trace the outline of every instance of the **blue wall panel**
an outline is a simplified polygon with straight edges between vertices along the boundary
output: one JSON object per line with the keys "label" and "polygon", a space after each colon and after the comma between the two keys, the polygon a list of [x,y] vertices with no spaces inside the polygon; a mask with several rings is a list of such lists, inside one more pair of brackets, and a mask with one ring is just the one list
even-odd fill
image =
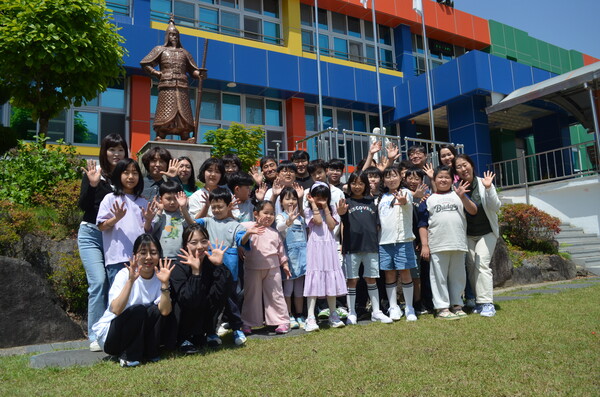
{"label": "blue wall panel", "polygon": [[557,75],[548,71],[536,68],[532,68],[533,72],[533,74],[534,84],[548,79],[555,76]]}
{"label": "blue wall panel", "polygon": [[410,99],[411,103],[411,109],[412,113],[419,113],[427,110],[428,105],[427,98],[427,89],[425,75],[422,75],[410,81],[409,88]]}
{"label": "blue wall panel", "polygon": [[316,70],[316,61],[309,59],[304,58],[300,58],[299,61],[300,70],[299,74],[300,92],[316,95],[318,95],[317,77]]}
{"label": "blue wall panel", "polygon": [[477,71],[475,75],[477,82],[477,89],[491,90],[492,86],[490,70],[490,59],[491,55],[477,51],[473,51],[467,55],[473,54],[473,59],[475,63],[475,67]]}
{"label": "blue wall panel", "polygon": [[460,93],[467,93],[476,90],[478,86],[476,78],[478,70],[476,65],[471,54],[476,53],[473,51],[457,59],[460,79]]}
{"label": "blue wall panel", "polygon": [[284,88],[291,91],[300,91],[298,57],[268,51],[267,54],[267,85],[271,87]]}
{"label": "blue wall panel", "polygon": [[510,63],[512,69],[512,73],[514,80],[514,85],[516,89],[533,84],[532,68],[526,65],[515,62]]}
{"label": "blue wall panel", "polygon": [[360,102],[373,103],[377,103],[376,77],[374,73],[365,70],[359,69],[354,69],[354,80],[356,88],[356,100]]}
{"label": "blue wall panel", "polygon": [[493,56],[489,57],[490,62],[491,74],[492,90],[499,93],[508,94],[514,90],[512,72],[511,66],[511,62],[505,59],[499,57]]}
{"label": "blue wall panel", "polygon": [[325,64],[327,65],[329,81],[328,80],[329,95],[335,98],[339,98],[343,99],[352,100],[356,99],[354,87],[354,74],[352,69],[348,67],[334,64]]}
{"label": "blue wall panel", "polygon": [[457,62],[450,62],[441,67],[433,68],[433,82],[435,103],[441,103],[446,102],[459,95],[460,89],[458,75],[458,66]]}
{"label": "blue wall panel", "polygon": [[234,70],[233,57],[234,45],[232,44],[213,40],[208,43],[207,66],[209,79],[215,79],[227,81],[235,81]]}
{"label": "blue wall panel", "polygon": [[265,50],[242,46],[238,45],[234,45],[234,49],[235,81],[256,86],[267,86],[267,65],[266,52]]}

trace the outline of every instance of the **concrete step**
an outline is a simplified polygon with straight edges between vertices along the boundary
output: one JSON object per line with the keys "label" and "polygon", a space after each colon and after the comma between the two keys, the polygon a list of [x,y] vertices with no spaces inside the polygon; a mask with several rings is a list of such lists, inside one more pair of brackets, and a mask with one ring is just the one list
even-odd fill
{"label": "concrete step", "polygon": [[599,237],[595,234],[585,234],[582,229],[577,230],[571,229],[562,229],[560,233],[555,237],[558,238],[569,238],[582,237],[584,236]]}
{"label": "concrete step", "polygon": [[564,239],[557,238],[557,241],[565,246],[585,245],[596,246],[600,248],[600,238],[586,235],[578,238],[562,238]]}

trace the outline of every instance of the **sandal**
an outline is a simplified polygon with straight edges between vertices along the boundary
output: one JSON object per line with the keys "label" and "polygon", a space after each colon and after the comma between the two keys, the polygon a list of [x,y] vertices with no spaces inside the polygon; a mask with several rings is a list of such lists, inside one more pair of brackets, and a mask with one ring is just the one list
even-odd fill
{"label": "sandal", "polygon": [[467,315],[467,313],[463,311],[462,307],[458,306],[456,306],[456,307],[452,309],[452,313],[459,317],[460,318],[466,317]]}
{"label": "sandal", "polygon": [[460,318],[459,316],[453,313],[447,309],[445,309],[438,312],[436,318],[444,320],[456,320]]}

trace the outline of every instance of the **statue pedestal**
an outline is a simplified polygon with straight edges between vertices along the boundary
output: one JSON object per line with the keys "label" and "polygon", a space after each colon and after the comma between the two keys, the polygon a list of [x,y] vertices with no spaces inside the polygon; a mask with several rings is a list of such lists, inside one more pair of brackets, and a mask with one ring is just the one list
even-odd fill
{"label": "statue pedestal", "polygon": [[[148,141],[141,148],[137,155],[140,162],[143,155],[145,153],[153,147],[161,147],[169,151],[174,159],[175,159],[181,156],[186,156],[191,159],[196,174],[203,162],[211,156],[212,145],[196,144],[186,142],[152,141]],[[141,166],[142,170],[144,170],[143,164]]]}

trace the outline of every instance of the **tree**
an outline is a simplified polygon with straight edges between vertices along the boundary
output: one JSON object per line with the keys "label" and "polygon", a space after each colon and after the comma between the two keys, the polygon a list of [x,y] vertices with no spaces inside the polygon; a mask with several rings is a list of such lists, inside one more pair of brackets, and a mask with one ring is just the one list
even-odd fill
{"label": "tree", "polygon": [[235,154],[240,158],[243,170],[248,171],[251,166],[255,164],[262,154],[261,147],[260,147],[263,142],[265,132],[262,128],[256,127],[249,129],[240,124],[232,123],[229,129],[220,128],[213,131],[208,131],[205,135],[205,142],[213,146],[212,155],[216,157],[221,157],[227,154]]}
{"label": "tree", "polygon": [[116,26],[110,22],[104,1],[76,0],[12,0],[0,2],[0,86],[9,96],[13,105],[31,111],[33,120],[40,123],[39,134],[47,134],[49,120],[71,104],[78,106],[85,100],[91,100],[124,75],[123,60],[126,50],[120,44],[125,41],[117,32]]}

